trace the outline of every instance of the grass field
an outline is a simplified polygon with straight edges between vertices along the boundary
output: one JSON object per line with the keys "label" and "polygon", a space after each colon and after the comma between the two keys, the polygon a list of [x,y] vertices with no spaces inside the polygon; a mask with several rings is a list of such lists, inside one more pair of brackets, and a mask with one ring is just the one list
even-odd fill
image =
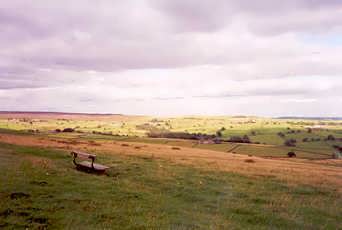
{"label": "grass field", "polygon": [[[342,135],[340,121],[318,121],[279,120],[259,118],[213,117],[164,118],[113,116],[98,117],[86,116],[21,116],[12,114],[12,118],[0,116],[0,228],[9,229],[225,229],[341,229],[342,203],[342,159],[331,159],[334,145],[340,145],[340,141],[324,141],[329,134],[339,139]],[[250,144],[225,142],[221,144],[200,144],[195,140],[189,140],[158,138],[148,138],[145,130],[141,130],[142,125],[168,128],[173,131],[202,132],[211,135],[224,126],[223,138],[236,135],[249,135],[252,141],[261,144]],[[75,170],[70,154],[72,148],[97,154],[97,161],[110,167],[105,175],[94,175]],[[286,138],[294,138],[298,140],[295,147],[284,146],[279,132],[285,133]],[[76,132],[68,133],[54,131],[54,129],[75,128]],[[307,132],[307,125],[321,125],[321,128]],[[296,159],[290,159],[285,156],[290,151],[295,151],[297,155]],[[320,138],[319,141],[301,142],[303,138]]]}
{"label": "grass field", "polygon": [[83,229],[105,228],[116,229],[244,229],[250,228],[257,229],[337,229],[341,227],[340,222],[342,200],[340,194],[334,188],[328,189],[313,185],[289,185],[271,177],[263,177],[255,178],[233,173],[205,170],[181,165],[165,160],[133,156],[101,155],[101,162],[111,166],[108,175],[98,176],[76,171],[70,161],[70,156],[65,151],[42,148],[25,147],[5,144],[0,144],[0,166],[2,170],[0,177],[0,227],[5,228],[44,228]]}

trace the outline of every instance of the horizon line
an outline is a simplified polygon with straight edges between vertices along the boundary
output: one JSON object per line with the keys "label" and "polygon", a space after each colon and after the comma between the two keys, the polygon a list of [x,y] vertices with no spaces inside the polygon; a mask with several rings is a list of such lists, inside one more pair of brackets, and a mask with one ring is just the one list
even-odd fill
{"label": "horizon line", "polygon": [[339,119],[337,120],[342,120],[342,116],[300,116],[302,115],[295,116],[291,115],[277,116],[263,116],[257,115],[243,114],[239,114],[231,115],[233,114],[211,115],[190,114],[184,115],[151,115],[133,114],[111,113],[102,113],[80,112],[75,112],[53,111],[36,111],[12,110],[14,111],[8,110],[3,110],[5,111],[0,110],[0,114],[23,114],[27,113],[36,114],[40,114],[73,115],[79,115],[102,116],[134,116],[167,117],[183,117],[196,116],[200,117],[203,116],[218,117],[222,116],[235,117],[257,117],[262,118],[285,119],[325,119],[329,120],[330,119],[334,120]]}

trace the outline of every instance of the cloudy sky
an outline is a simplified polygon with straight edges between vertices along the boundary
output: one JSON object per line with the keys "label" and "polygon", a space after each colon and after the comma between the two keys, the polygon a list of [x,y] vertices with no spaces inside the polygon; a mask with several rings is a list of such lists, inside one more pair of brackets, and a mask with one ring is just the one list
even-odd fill
{"label": "cloudy sky", "polygon": [[130,0],[126,1],[58,0],[1,0],[0,5],[0,110],[50,111],[171,115],[198,114],[227,115],[246,114],[269,116],[293,115],[304,116],[342,116],[342,0],[288,0],[284,1],[264,0]]}

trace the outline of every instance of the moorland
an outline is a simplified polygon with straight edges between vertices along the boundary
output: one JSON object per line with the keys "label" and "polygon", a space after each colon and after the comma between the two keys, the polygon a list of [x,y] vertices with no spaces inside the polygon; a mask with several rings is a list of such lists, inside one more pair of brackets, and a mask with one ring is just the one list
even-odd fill
{"label": "moorland", "polygon": [[[205,116],[163,117],[87,114],[3,112],[0,117],[0,226],[4,228],[35,228],[92,229],[97,228],[138,229],[249,229],[289,228],[300,229],[339,229],[342,212],[342,162],[340,153],[342,144],[342,121],[337,119],[269,118],[246,116]],[[96,154],[99,162],[110,167],[104,175],[94,175],[75,170],[70,153],[74,149]],[[296,155],[289,158],[290,151]]]}

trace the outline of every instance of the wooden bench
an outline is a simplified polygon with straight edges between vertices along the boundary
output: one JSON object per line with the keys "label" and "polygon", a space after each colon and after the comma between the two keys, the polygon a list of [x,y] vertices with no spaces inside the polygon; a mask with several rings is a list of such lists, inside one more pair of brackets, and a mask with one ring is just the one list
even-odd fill
{"label": "wooden bench", "polygon": [[[110,168],[108,167],[100,164],[94,163],[94,162],[96,158],[96,155],[83,152],[79,151],[72,151],[71,154],[73,157],[73,163],[75,164],[77,169],[80,170],[88,172],[104,173],[106,169]],[[90,159],[92,161],[84,161],[78,162],[77,163],[76,158]]]}

